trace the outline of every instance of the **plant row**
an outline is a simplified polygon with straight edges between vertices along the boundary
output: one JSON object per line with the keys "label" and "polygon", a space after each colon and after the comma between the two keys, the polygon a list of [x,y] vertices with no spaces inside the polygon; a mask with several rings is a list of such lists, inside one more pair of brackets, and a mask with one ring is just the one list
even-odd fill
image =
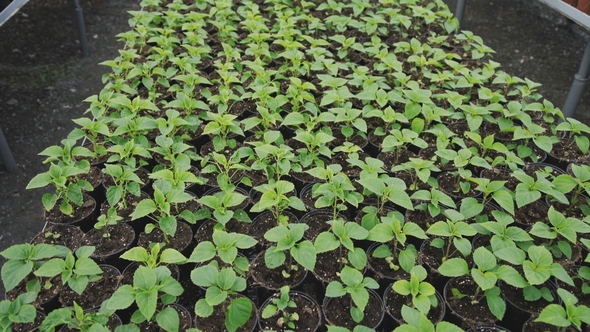
{"label": "plant row", "polygon": [[75,119],[76,127],[62,143],[41,152],[50,168],[32,179],[27,188],[51,187],[42,200],[50,228],[43,230],[32,243],[13,246],[0,253],[8,260],[1,269],[7,299],[0,303],[0,326],[7,331],[38,319],[39,330],[52,331],[61,326],[76,330],[254,331],[259,330],[298,331],[460,331],[497,323],[511,329],[544,323],[540,328],[581,329],[590,316],[588,249],[590,179],[588,126],[563,114],[536,91],[539,84],[506,74],[491,58],[493,51],[469,31],[457,32],[457,22],[441,0],[260,1],[142,0],[142,11],[131,12],[130,31],[117,35],[126,44],[117,58],[102,63],[112,69],[102,77],[106,88],[87,99],[89,117]]}

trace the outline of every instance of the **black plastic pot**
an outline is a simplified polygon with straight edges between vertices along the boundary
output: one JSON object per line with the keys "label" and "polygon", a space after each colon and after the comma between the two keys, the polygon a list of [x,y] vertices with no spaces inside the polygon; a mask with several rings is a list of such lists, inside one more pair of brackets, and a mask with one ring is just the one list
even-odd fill
{"label": "black plastic pot", "polygon": [[[289,294],[291,300],[298,302],[307,302],[306,311],[301,311],[300,304],[295,308],[289,310],[289,312],[299,312],[299,322],[310,320],[318,320],[314,327],[309,326],[305,331],[314,332],[318,330],[322,324],[322,313],[321,308],[317,301],[307,294],[302,292],[292,291]],[[270,297],[260,306],[260,310],[258,312],[258,326],[261,331],[273,331],[273,326],[275,327],[280,326],[278,321],[282,319],[282,314],[279,310],[276,315],[266,319],[262,317],[265,307],[269,304],[271,304],[273,299],[280,297],[281,293],[275,293]],[[300,325],[297,321],[295,323],[298,329]],[[266,325],[270,328],[265,328]]]}
{"label": "black plastic pot", "polygon": [[[66,217],[64,222],[56,222],[56,220],[49,216],[49,212],[45,211],[44,220],[52,224],[65,225],[69,225],[78,226],[82,231],[86,232],[93,228],[94,224],[95,224],[98,210],[96,200],[91,196],[87,194],[84,194],[84,201],[83,206],[90,206],[87,213],[77,218],[73,217]],[[60,202],[58,201],[52,211],[59,210],[59,206]],[[55,214],[57,215],[61,215],[61,210]]]}
{"label": "black plastic pot", "polygon": [[[392,309],[388,304],[387,297],[393,292],[394,292],[392,287],[394,283],[391,283],[386,289],[383,295],[383,301],[387,315],[400,326],[404,322],[401,318],[401,312],[394,313]],[[442,321],[445,316],[446,312],[446,306],[443,298],[441,294],[437,290],[435,294],[438,302],[438,308],[440,308],[440,312],[435,316],[429,318],[434,325]],[[435,309],[431,307],[429,314]]]}
{"label": "black plastic pot", "polygon": [[[339,322],[343,319],[350,322],[354,322],[350,316],[349,307],[340,307],[338,305],[334,305],[336,298],[325,297],[322,305],[325,319],[328,325],[344,326],[345,325]],[[364,321],[361,321],[361,324],[371,328],[375,329],[379,328],[382,324],[384,320],[385,316],[385,308],[382,300],[380,296],[372,289],[368,289],[369,294],[370,296],[369,303],[378,303],[381,308],[380,313],[376,314],[380,318],[372,326],[368,326]],[[342,309],[343,308],[345,309],[343,316],[338,318],[333,315],[335,315],[334,310]],[[347,298],[346,303],[352,303]],[[367,312],[365,312],[365,320],[367,315]],[[351,325],[347,327],[352,328]]]}

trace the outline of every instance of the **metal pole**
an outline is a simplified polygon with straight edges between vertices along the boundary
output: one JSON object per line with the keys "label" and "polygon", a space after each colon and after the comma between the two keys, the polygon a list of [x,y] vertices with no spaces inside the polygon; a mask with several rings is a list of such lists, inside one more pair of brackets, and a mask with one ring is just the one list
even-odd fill
{"label": "metal pole", "polygon": [[589,75],[590,65],[590,39],[586,45],[582,61],[577,74],[575,74],[573,82],[568,94],[567,98],[564,104],[562,111],[565,117],[573,117],[580,101],[584,91],[587,84],[590,79]]}
{"label": "metal pole", "polygon": [[87,55],[88,53],[88,44],[86,35],[83,11],[79,4],[78,0],[74,0],[75,9],[77,18],[78,27],[80,38],[80,42],[81,48],[83,55]]}
{"label": "metal pole", "polygon": [[457,0],[457,4],[455,13],[455,17],[458,19],[459,23],[459,29],[461,29],[463,25],[463,18],[465,10],[466,2],[466,0]]}
{"label": "metal pole", "polygon": [[11,152],[9,146],[1,129],[0,127],[0,159],[3,163],[8,172],[15,172],[17,169],[17,165]]}

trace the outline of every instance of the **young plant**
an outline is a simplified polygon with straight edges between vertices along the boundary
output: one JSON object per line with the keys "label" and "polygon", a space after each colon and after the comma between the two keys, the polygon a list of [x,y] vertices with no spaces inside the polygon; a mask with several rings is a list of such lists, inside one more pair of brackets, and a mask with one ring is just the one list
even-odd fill
{"label": "young plant", "polygon": [[534,224],[529,233],[540,238],[549,240],[541,244],[552,252],[553,256],[558,259],[564,256],[571,260],[572,256],[572,246],[576,246],[578,242],[578,238],[579,234],[583,234],[590,233],[590,225],[576,218],[568,217],[557,211],[551,206],[548,212],[549,224],[544,223],[539,221]]}
{"label": "young plant", "polygon": [[163,265],[176,264],[183,264],[187,262],[187,258],[175,249],[171,248],[166,248],[162,251],[162,244],[158,243],[151,243],[149,253],[144,247],[133,247],[121,255],[121,258],[138,263],[151,269],[155,269]]}
{"label": "young plant", "polygon": [[[590,195],[590,166],[571,164],[571,168],[573,175],[567,174],[562,174],[558,176],[552,181],[555,191],[564,195],[569,195],[571,203],[568,209],[568,212],[580,203],[584,203],[584,195]],[[586,212],[590,212],[583,204],[579,207]],[[558,198],[554,194],[553,192],[553,197]]]}
{"label": "young plant", "polygon": [[472,246],[470,241],[467,237],[471,237],[477,234],[476,230],[469,224],[463,221],[465,218],[462,214],[454,210],[444,210],[445,217],[447,217],[447,221],[439,221],[430,226],[426,232],[426,233],[437,236],[437,238],[433,239],[430,245],[439,249],[443,249],[442,264],[459,251],[465,258],[472,253]]}
{"label": "young plant", "polygon": [[373,257],[385,259],[392,270],[397,271],[401,267],[404,271],[409,272],[415,264],[418,256],[417,251],[413,245],[406,245],[408,235],[421,239],[426,239],[427,237],[423,230],[416,224],[412,222],[404,222],[403,216],[398,212],[393,212],[384,217],[381,217],[381,222],[373,227],[369,232],[367,239],[378,242],[383,244],[376,248],[373,253]]}
{"label": "young plant", "polygon": [[402,317],[406,324],[403,324],[392,331],[395,332],[426,332],[424,331],[433,332],[461,332],[465,330],[449,322],[443,321],[435,325],[428,319],[426,315],[418,310],[405,305],[402,308]]}
{"label": "young plant", "polygon": [[557,292],[563,303],[563,305],[554,304],[550,304],[543,309],[535,321],[538,322],[542,322],[559,327],[558,332],[565,332],[569,327],[573,325],[579,330],[581,330],[582,323],[590,324],[590,308],[582,304],[576,305],[578,302],[578,298],[573,294],[562,288],[558,288]]}
{"label": "young plant", "polygon": [[410,271],[410,280],[399,280],[393,283],[392,288],[396,293],[407,297],[409,301],[405,304],[411,304],[412,307],[419,310],[423,314],[427,315],[431,308],[439,305],[436,295],[436,291],[434,287],[425,280],[427,277],[427,271],[420,265],[415,265]]}
{"label": "young plant", "polygon": [[379,217],[386,215],[385,203],[390,202],[409,210],[413,210],[413,205],[408,194],[406,192],[406,185],[401,179],[390,176],[386,174],[379,175],[375,174],[369,174],[365,176],[361,176],[359,180],[357,180],[364,188],[367,192],[375,194],[378,198],[377,208],[371,206],[363,208],[363,211],[367,213],[362,220],[363,227],[370,231],[373,227],[379,223]]}
{"label": "young plant", "polygon": [[173,188],[169,182],[164,180],[154,182],[153,186],[154,190],[153,198],[147,198],[140,201],[131,216],[132,221],[147,216],[158,224],[148,223],[145,228],[147,234],[151,233],[156,227],[161,229],[164,234],[165,241],[169,241],[168,236],[174,237],[177,229],[177,215],[191,223],[196,223],[196,216],[190,211],[186,210],[182,211],[178,211],[179,205],[195,198],[180,188]]}
{"label": "young plant", "polygon": [[287,226],[279,225],[267,231],[264,235],[265,239],[276,244],[268,248],[265,253],[265,264],[269,269],[273,269],[283,267],[282,273],[285,277],[289,277],[293,270],[298,268],[295,262],[299,264],[310,271],[314,270],[316,262],[316,250],[312,242],[308,240],[302,240],[305,231],[308,226],[304,224],[290,224]]}
{"label": "young plant", "polygon": [[235,271],[242,275],[249,270],[249,263],[247,258],[243,256],[238,256],[238,251],[252,248],[257,244],[256,240],[247,235],[236,233],[228,233],[223,230],[214,230],[212,237],[214,242],[206,241],[201,242],[196,246],[187,262],[206,263],[218,257],[221,261],[229,266],[233,267]]}
{"label": "young plant", "polygon": [[33,273],[37,276],[42,277],[53,277],[60,274],[63,285],[66,284],[79,295],[84,291],[90,282],[93,282],[101,279],[102,270],[94,260],[90,257],[94,252],[96,248],[89,246],[81,246],[75,252],[75,256],[71,251],[66,255],[65,259],[59,258],[54,258],[46,262],[38,269]]}
{"label": "young plant", "polygon": [[[330,230],[320,233],[315,240],[314,246],[317,253],[329,252],[338,249],[338,260],[341,270],[345,263],[349,263],[357,269],[361,270],[366,266],[367,260],[366,254],[364,250],[354,246],[353,240],[364,240],[368,237],[369,233],[366,229],[354,222],[346,222],[340,219],[330,221],[332,222]],[[349,252],[345,258],[343,252],[344,248]]]}
{"label": "young plant", "polygon": [[290,298],[290,290],[289,286],[283,286],[280,290],[280,296],[276,297],[273,297],[271,303],[267,304],[261,314],[261,318],[268,319],[274,316],[278,316],[276,323],[278,327],[283,327],[286,332],[293,331],[298,327],[296,325],[300,318],[298,312],[288,312],[297,307],[296,303]]}
{"label": "young plant", "polygon": [[84,202],[83,191],[93,191],[93,187],[88,181],[79,179],[71,181],[79,175],[87,172],[87,170],[72,166],[60,166],[57,164],[51,164],[49,171],[36,175],[28,184],[26,189],[30,189],[39,188],[51,185],[56,189],[53,193],[45,193],[42,198],[43,205],[47,211],[51,211],[58,202],[59,208],[62,213],[69,216],[74,213],[74,206],[82,206]]}
{"label": "young plant", "polygon": [[325,168],[321,167],[316,167],[306,172],[325,182],[314,185],[312,189],[312,194],[314,198],[319,196],[315,203],[315,208],[321,208],[330,207],[333,212],[333,220],[337,220],[339,212],[347,210],[346,203],[356,207],[363,200],[363,196],[357,192],[348,176],[342,172],[342,166],[338,164],[332,164]]}
{"label": "young plant", "polygon": [[141,187],[144,183],[136,173],[138,169],[127,165],[111,164],[105,164],[105,168],[103,169],[103,173],[111,177],[114,183],[114,185],[108,187],[106,193],[106,197],[110,207],[114,208],[118,206],[117,204],[120,203],[122,208],[128,208],[128,194],[138,197],[141,195]]}
{"label": "young plant", "polygon": [[253,307],[251,302],[248,298],[232,296],[246,289],[246,279],[237,275],[233,268],[227,267],[219,269],[216,261],[212,261],[207,265],[198,267],[191,272],[191,280],[195,285],[206,288],[206,293],[205,298],[199,299],[195,305],[195,312],[198,317],[208,317],[212,314],[216,307],[221,305],[221,309],[225,315],[225,326],[230,332],[234,332],[248,321],[251,315]]}
{"label": "young plant", "polygon": [[[147,321],[152,321],[155,314],[155,320],[160,327],[169,332],[178,332],[179,318],[177,311],[167,305],[175,302],[177,297],[183,293],[183,287],[170,274],[170,270],[162,266],[154,269],[145,266],[141,266],[134,272],[133,285],[124,285],[117,289],[113,295],[102,306],[108,310],[121,310],[129,308],[132,304],[136,304],[138,308],[133,314],[131,318],[131,322],[137,324]],[[163,308],[156,314],[159,305]]]}
{"label": "young plant", "polygon": [[341,297],[349,294],[351,299],[350,302],[350,312],[351,316],[355,322],[360,323],[364,317],[364,310],[368,303],[370,295],[368,289],[378,289],[379,285],[372,277],[364,277],[360,271],[345,265],[340,274],[341,281],[331,281],[326,288],[326,292],[325,296],[334,298],[335,297]]}
{"label": "young plant", "polygon": [[508,265],[498,265],[495,255],[484,247],[479,247],[473,253],[473,259],[476,267],[469,269],[467,262],[462,258],[452,258],[445,261],[438,269],[441,274],[448,277],[456,277],[466,275],[474,281],[477,286],[475,292],[470,294],[463,294],[457,289],[452,289],[453,296],[460,298],[467,296],[470,300],[470,304],[478,305],[485,300],[490,311],[498,320],[502,319],[505,313],[506,308],[506,304],[500,293],[500,289],[496,284],[499,279],[514,287],[522,288],[528,285],[524,278],[520,275],[516,269]]}
{"label": "young plant", "polygon": [[212,214],[216,222],[223,228],[233,218],[239,221],[247,222],[251,221],[246,212],[241,209],[237,209],[236,207],[243,203],[248,197],[236,191],[236,186],[227,183],[223,184],[220,183],[221,187],[220,186],[221,191],[216,192],[212,195],[206,195],[197,200],[200,203],[213,210]]}
{"label": "young plant", "polygon": [[[29,244],[20,244],[9,247],[0,253],[7,261],[2,265],[1,275],[6,293],[13,289],[32,272],[38,270],[46,260],[55,257],[64,257],[69,253],[69,249],[62,246],[58,246],[47,244],[39,244],[35,245]],[[35,281],[39,283],[42,279]]]}
{"label": "young plant", "polygon": [[106,332],[110,331],[107,326],[110,317],[114,314],[114,310],[106,310],[102,308],[97,312],[92,311],[87,312],[74,301],[74,307],[60,308],[50,312],[39,327],[39,332],[53,332],[58,327],[64,325],[71,330],[85,331]]}
{"label": "young plant", "polygon": [[5,332],[12,332],[11,326],[14,324],[29,323],[33,323],[37,314],[35,306],[31,304],[36,299],[37,295],[35,292],[27,292],[19,295],[14,301],[6,300],[0,301],[0,331]]}
{"label": "young plant", "polygon": [[287,226],[288,216],[282,214],[286,209],[291,208],[301,211],[305,211],[305,207],[302,201],[297,197],[287,194],[294,192],[295,188],[292,182],[282,180],[277,180],[253,188],[262,194],[259,201],[249,210],[255,213],[267,210],[271,211],[278,223],[284,226]]}

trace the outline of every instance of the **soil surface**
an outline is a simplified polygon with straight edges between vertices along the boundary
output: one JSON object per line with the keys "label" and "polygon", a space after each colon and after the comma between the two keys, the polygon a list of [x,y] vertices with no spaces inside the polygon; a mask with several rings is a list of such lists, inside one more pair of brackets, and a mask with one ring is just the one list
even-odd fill
{"label": "soil surface", "polygon": [[[89,51],[85,57],[81,53],[73,0],[31,0],[0,28],[0,125],[18,166],[17,172],[8,173],[0,160],[0,184],[3,189],[0,193],[0,251],[14,244],[30,241],[44,227],[41,197],[48,189],[24,190],[27,184],[36,174],[48,170],[38,153],[49,146],[58,144],[75,126],[71,119],[82,117],[88,105],[83,100],[99,92],[104,85],[100,77],[110,69],[98,63],[115,58],[123,44],[117,41],[116,34],[129,29],[127,10],[139,10],[139,0],[78,0],[84,12]],[[580,63],[587,37],[584,31],[538,1],[522,0],[467,1],[464,29],[473,31],[497,52],[494,57],[509,74],[527,78],[544,85],[538,90],[557,106],[561,107]],[[590,96],[587,90],[575,116],[586,123],[590,123]],[[457,0],[445,0],[453,10]],[[5,292],[0,284],[0,295]]]}

